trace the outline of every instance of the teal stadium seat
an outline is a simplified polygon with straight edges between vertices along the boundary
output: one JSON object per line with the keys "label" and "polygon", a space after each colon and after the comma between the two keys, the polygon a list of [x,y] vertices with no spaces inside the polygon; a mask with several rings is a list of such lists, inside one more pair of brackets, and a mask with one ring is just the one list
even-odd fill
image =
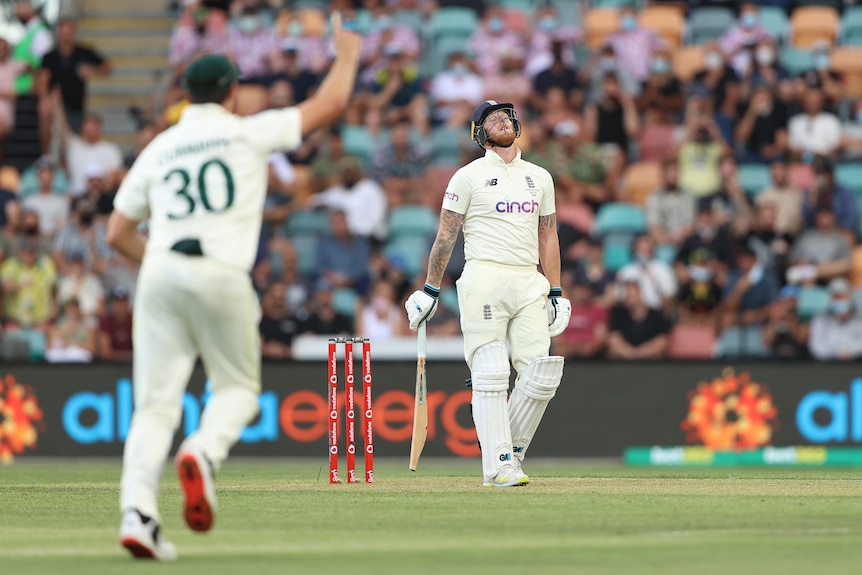
{"label": "teal stadium seat", "polygon": [[450,55],[455,52],[469,53],[468,43],[469,37],[463,36],[445,36],[437,38],[434,42],[433,52],[427,57],[432,67],[432,72],[436,74],[445,69],[448,63]]}
{"label": "teal stadium seat", "polygon": [[834,170],[836,183],[851,189],[858,198],[862,195],[862,163],[841,163],[836,165]]}
{"label": "teal stadium seat", "polygon": [[726,30],[733,26],[736,21],[734,14],[730,9],[719,7],[704,7],[694,9],[689,16],[688,25],[687,24],[689,44],[700,45],[712,40],[716,40],[722,36]]}
{"label": "teal stadium seat", "polygon": [[764,164],[742,164],[738,166],[738,176],[740,185],[748,195],[755,195],[772,185],[772,180],[769,166]]}
{"label": "teal stadium seat", "polygon": [[830,297],[827,287],[813,286],[811,287],[805,287],[801,289],[798,298],[796,312],[800,319],[804,321],[808,321],[816,315],[826,311]]}
{"label": "teal stadium seat", "polygon": [[3,334],[3,341],[4,351],[15,351],[9,354],[12,359],[23,359],[36,362],[44,361],[47,344],[46,335],[41,331],[30,329],[22,329],[18,330],[8,331]]}
{"label": "teal stadium seat", "polygon": [[469,8],[457,7],[445,7],[437,10],[432,17],[429,26],[431,37],[434,42],[443,37],[452,36],[468,38],[475,32],[479,25],[479,21],[475,12]]}
{"label": "teal stadium seat", "polygon": [[299,235],[290,239],[296,251],[298,260],[297,265],[299,274],[305,277],[313,277],[317,270],[317,249],[319,238],[313,235]]}
{"label": "teal stadium seat", "polygon": [[715,349],[715,357],[724,359],[747,358],[761,358],[769,355],[768,350],[764,347],[762,337],[762,330],[760,326],[746,326],[744,327],[733,327],[725,329],[718,338]]}
{"label": "teal stadium seat", "polygon": [[367,168],[370,164],[374,146],[374,142],[367,128],[357,125],[344,125],[341,129],[342,145],[346,153],[356,157],[362,162],[363,166]]}
{"label": "teal stadium seat", "polygon": [[536,9],[538,4],[537,0],[499,0],[499,5],[507,9],[520,11],[531,15]]}
{"label": "teal stadium seat", "polygon": [[779,7],[773,6],[763,6],[759,8],[759,20],[766,30],[781,44],[785,43],[790,34],[790,22],[787,13]]}
{"label": "teal stadium seat", "polygon": [[847,9],[841,20],[841,29],[839,43],[842,45],[847,45],[858,46],[862,45],[862,6],[856,6]]}
{"label": "teal stadium seat", "polygon": [[458,298],[455,286],[451,286],[441,291],[440,300],[441,305],[451,310],[457,314],[460,314],[460,310],[458,304]]}
{"label": "teal stadium seat", "polygon": [[632,261],[632,254],[631,249],[633,234],[613,233],[604,237],[602,242],[603,252],[603,261],[605,268],[613,272],[617,271]]}
{"label": "teal stadium seat", "polygon": [[291,238],[295,238],[299,236],[306,236],[317,237],[328,232],[330,228],[329,219],[329,215],[325,210],[319,209],[306,209],[295,212],[289,216],[284,225],[284,232],[287,237]]}
{"label": "teal stadium seat", "polygon": [[338,312],[350,317],[354,317],[355,313],[358,296],[354,290],[350,288],[335,288],[332,293],[332,304],[334,309]]}
{"label": "teal stadium seat", "polygon": [[[36,166],[27,167],[21,174],[19,193],[19,200],[22,200],[29,196],[37,193],[39,188]],[[54,178],[52,188],[54,194],[63,195],[68,192],[68,180],[66,172],[61,167],[54,167]]]}
{"label": "teal stadium seat", "polygon": [[436,165],[460,165],[462,153],[462,144],[469,135],[469,130],[447,127],[436,127],[431,131],[430,143],[433,162]]}
{"label": "teal stadium seat", "polygon": [[438,222],[437,215],[427,207],[418,205],[404,205],[392,209],[388,218],[388,227],[389,239],[393,239],[408,236],[413,236],[427,239],[437,232]]}
{"label": "teal stadium seat", "polygon": [[814,68],[813,61],[813,57],[811,52],[807,50],[800,50],[789,46],[785,46],[780,50],[779,57],[779,64],[783,67],[792,75],[797,75]]}
{"label": "teal stadium seat", "polygon": [[664,244],[656,247],[654,256],[656,260],[662,261],[670,265],[673,265],[678,250],[676,246],[672,244]]}
{"label": "teal stadium seat", "polygon": [[394,19],[397,24],[404,26],[408,26],[418,33],[420,33],[423,26],[424,19],[422,13],[417,10],[403,9],[394,11],[393,15]]}
{"label": "teal stadium seat", "polygon": [[599,209],[594,226],[594,232],[602,236],[611,233],[620,233],[637,234],[645,232],[647,228],[647,224],[644,212],[641,207],[635,204],[625,203],[606,203]]}
{"label": "teal stadium seat", "polygon": [[619,9],[625,7],[631,6],[635,8],[640,8],[641,4],[639,0],[594,0],[592,8],[602,8]]}
{"label": "teal stadium seat", "polygon": [[397,259],[404,268],[405,275],[411,280],[423,270],[427,260],[431,243],[429,238],[413,236],[402,236],[402,237],[388,240],[384,248],[384,254],[391,259]]}

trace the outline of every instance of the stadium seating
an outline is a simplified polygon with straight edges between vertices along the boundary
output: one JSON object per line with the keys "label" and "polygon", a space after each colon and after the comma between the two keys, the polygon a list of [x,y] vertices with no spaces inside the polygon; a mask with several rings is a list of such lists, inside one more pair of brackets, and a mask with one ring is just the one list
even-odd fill
{"label": "stadium seating", "polygon": [[440,304],[445,307],[459,314],[457,291],[454,285],[441,291],[440,298]]}
{"label": "stadium seating", "polygon": [[357,293],[352,288],[335,288],[332,293],[332,304],[334,309],[338,312],[350,317],[354,317],[355,315],[358,297]]}
{"label": "stadium seating", "polygon": [[469,130],[459,129],[461,128],[439,127],[433,129],[431,133],[430,142],[432,153],[435,163],[442,165],[456,165],[460,163],[462,151],[461,144],[469,134]]}
{"label": "stadium seating", "polygon": [[[22,200],[29,196],[38,192],[39,186],[37,175],[37,170],[35,166],[31,166],[22,172],[20,178],[19,199]],[[55,194],[65,194],[68,189],[68,179],[65,170],[59,167],[54,167],[54,180],[52,189]]]}
{"label": "stadium seating", "polygon": [[367,128],[363,126],[347,124],[341,127],[342,145],[346,153],[359,159],[363,165],[367,168],[370,164],[374,146],[374,139]]}
{"label": "stadium seating", "polygon": [[638,156],[640,162],[663,162],[671,157],[675,143],[674,138],[678,128],[672,124],[658,124],[647,126],[643,128],[638,139]]}
{"label": "stadium seating", "polygon": [[719,336],[715,346],[714,356],[723,359],[748,358],[762,358],[770,354],[764,346],[761,326],[742,326],[726,328]]}
{"label": "stadium seating", "polygon": [[759,6],[759,20],[766,30],[780,43],[785,43],[790,35],[790,21],[786,13],[783,9],[772,6]]}
{"label": "stadium seating", "polygon": [[657,162],[643,161],[637,163],[631,164],[624,170],[622,187],[626,200],[635,204],[642,206],[646,203],[646,198],[662,185],[663,176],[662,165]]}
{"label": "stadium seating", "polygon": [[454,36],[468,38],[475,32],[479,25],[479,21],[475,12],[469,8],[453,7],[443,7],[436,11],[432,16],[429,25],[429,29],[431,37],[434,42],[438,41],[441,37]]}
{"label": "stadium seating", "polygon": [[803,50],[788,46],[784,46],[779,53],[779,64],[787,70],[791,75],[797,75],[814,68],[812,53],[808,50]]}
{"label": "stadium seating", "polygon": [[586,234],[591,234],[594,228],[595,216],[589,207],[582,203],[561,203],[556,206],[556,213],[558,222],[568,224],[581,231]]}
{"label": "stadium seating", "polygon": [[610,233],[604,237],[602,241],[603,255],[603,263],[605,268],[610,271],[615,272],[632,261],[632,252],[631,248],[633,239],[633,234],[625,233]]}
{"label": "stadium seating", "polygon": [[699,71],[704,69],[705,65],[704,57],[705,51],[703,46],[684,46],[676,49],[673,53],[673,60],[672,65],[675,76],[683,82],[689,82],[695,75]]}
{"label": "stadium seating", "polygon": [[716,338],[713,328],[709,326],[691,325],[677,325],[670,331],[667,354],[668,358],[680,360],[689,359],[712,359],[716,342]]}
{"label": "stadium seating", "polygon": [[843,45],[862,45],[862,6],[855,6],[848,9],[844,14],[841,21],[840,43]]}
{"label": "stadium seating", "polygon": [[297,266],[299,274],[304,277],[313,278],[317,271],[317,248],[319,241],[319,236],[313,235],[299,235],[289,238],[297,254]]}
{"label": "stadium seating", "polygon": [[529,15],[525,12],[517,9],[510,9],[505,11],[504,21],[507,29],[523,35],[528,35],[530,32],[531,23]]}
{"label": "stadium seating", "polygon": [[636,234],[643,233],[647,228],[646,218],[644,213],[639,206],[631,203],[619,203],[610,203],[602,205],[597,214],[594,231],[600,235],[604,235],[612,233],[623,233]]}
{"label": "stadium seating", "polygon": [[0,167],[0,189],[11,191],[15,193],[19,193],[21,186],[21,177],[18,169],[10,165],[7,165]]}
{"label": "stadium seating", "polygon": [[728,8],[716,7],[705,7],[694,9],[689,16],[687,37],[689,44],[699,45],[711,40],[716,40],[722,36],[728,29],[734,25],[736,20],[732,11]]}
{"label": "stadium seating", "polygon": [[641,6],[639,0],[594,0],[592,3],[593,7],[597,8],[618,9],[631,6],[637,8]]}
{"label": "stadium seating", "polygon": [[44,360],[47,343],[46,335],[41,331],[34,329],[20,329],[16,330],[6,331],[3,335],[3,352],[6,359],[15,360],[25,359],[26,360],[39,362]]}
{"label": "stadium seating", "polygon": [[390,239],[395,239],[407,236],[426,238],[436,233],[438,222],[436,214],[426,207],[418,205],[404,205],[391,210],[388,219],[388,234]]}
{"label": "stadium seating", "polygon": [[844,93],[845,97],[852,98],[857,98],[862,97],[862,46],[845,46],[833,48],[830,57],[830,68],[842,75]]}
{"label": "stadium seating", "polygon": [[616,9],[600,8],[595,8],[586,12],[583,19],[584,41],[591,50],[595,50],[601,47],[605,42],[608,36],[619,29],[619,13]]}
{"label": "stadium seating", "polygon": [[288,218],[284,225],[284,233],[289,238],[295,238],[299,236],[304,236],[317,237],[326,233],[329,231],[329,215],[325,210],[311,209],[296,211]]}
{"label": "stadium seating", "polygon": [[836,182],[852,190],[857,197],[862,196],[862,163],[840,163],[835,166],[834,171]]}
{"label": "stadium seating", "polygon": [[397,259],[404,268],[403,270],[406,276],[411,279],[421,272],[426,264],[430,246],[430,240],[424,237],[410,236],[401,236],[403,237],[388,240],[384,248],[384,253],[390,260]]}
{"label": "stadium seating", "polygon": [[835,9],[821,6],[803,6],[794,11],[791,17],[791,38],[793,46],[799,48],[809,48],[818,41],[826,41],[830,44],[834,44],[839,27],[840,21],[838,13]]}
{"label": "stadium seating", "polygon": [[656,260],[662,261],[670,265],[674,263],[678,249],[676,246],[672,244],[657,245],[654,256]]}
{"label": "stadium seating", "polygon": [[740,185],[748,195],[755,195],[767,188],[772,186],[772,181],[769,166],[765,164],[740,164],[738,167],[738,176]]}
{"label": "stadium seating", "polygon": [[638,14],[638,22],[641,27],[655,30],[669,45],[672,48],[679,46],[682,42],[685,31],[686,24],[684,15],[680,10],[672,6],[650,5],[640,10]]}
{"label": "stadium seating", "polygon": [[825,311],[828,305],[829,299],[829,293],[827,288],[818,286],[813,286],[809,287],[803,287],[800,291],[797,301],[797,306],[796,310],[797,314],[801,320],[807,321],[816,315]]}
{"label": "stadium seating", "polygon": [[407,26],[414,29],[418,33],[420,33],[423,27],[424,18],[421,12],[417,10],[405,9],[401,9],[393,12],[393,17],[396,23],[400,25]]}

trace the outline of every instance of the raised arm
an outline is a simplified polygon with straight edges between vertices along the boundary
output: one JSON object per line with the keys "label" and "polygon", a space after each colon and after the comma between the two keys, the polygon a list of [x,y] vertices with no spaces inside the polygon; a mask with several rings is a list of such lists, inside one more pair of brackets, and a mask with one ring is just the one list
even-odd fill
{"label": "raised arm", "polygon": [[428,271],[425,283],[438,289],[441,285],[444,273],[447,266],[464,220],[464,215],[443,208],[441,211],[439,228],[429,256]]}

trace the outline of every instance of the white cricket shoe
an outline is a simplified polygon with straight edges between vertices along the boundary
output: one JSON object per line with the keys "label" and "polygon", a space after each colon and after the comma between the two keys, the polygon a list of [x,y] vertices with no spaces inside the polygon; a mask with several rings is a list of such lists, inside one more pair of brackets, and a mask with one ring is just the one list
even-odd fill
{"label": "white cricket shoe", "polygon": [[217,505],[211,465],[204,455],[196,449],[186,448],[181,450],[176,454],[175,463],[177,473],[184,495],[183,516],[189,528],[195,531],[204,532],[209,531],[212,526]]}
{"label": "white cricket shoe", "polygon": [[174,561],[177,557],[177,552],[175,546],[161,536],[159,523],[153,518],[146,518],[135,509],[125,511],[122,519],[120,529],[120,543],[137,559],[153,559],[161,561]]}
{"label": "white cricket shoe", "polygon": [[513,466],[504,468],[495,476],[493,480],[484,483],[484,487],[504,487],[523,486],[529,484],[529,477],[518,468]]}

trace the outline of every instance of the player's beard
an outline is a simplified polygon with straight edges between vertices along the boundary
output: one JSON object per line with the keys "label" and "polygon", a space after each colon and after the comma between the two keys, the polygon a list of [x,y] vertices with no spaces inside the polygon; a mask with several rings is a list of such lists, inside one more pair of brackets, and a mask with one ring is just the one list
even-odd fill
{"label": "player's beard", "polygon": [[502,148],[507,148],[512,146],[516,138],[515,132],[511,130],[511,132],[493,137],[489,137],[488,141],[494,146]]}

